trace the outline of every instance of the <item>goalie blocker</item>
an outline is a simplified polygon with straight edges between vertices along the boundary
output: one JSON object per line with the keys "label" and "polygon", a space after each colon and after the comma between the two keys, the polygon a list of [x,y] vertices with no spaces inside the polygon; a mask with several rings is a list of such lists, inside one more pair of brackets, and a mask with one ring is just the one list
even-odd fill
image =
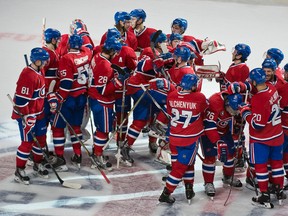
{"label": "goalie blocker", "polygon": [[220,70],[218,65],[195,65],[195,72],[198,77],[203,79],[220,78],[222,76],[222,72]]}

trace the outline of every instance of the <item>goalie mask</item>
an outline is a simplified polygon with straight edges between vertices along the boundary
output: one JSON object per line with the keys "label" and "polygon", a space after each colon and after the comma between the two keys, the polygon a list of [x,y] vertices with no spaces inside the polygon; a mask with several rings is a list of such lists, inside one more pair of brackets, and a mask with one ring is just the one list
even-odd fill
{"label": "goalie mask", "polygon": [[78,34],[83,32],[87,32],[87,28],[84,22],[80,19],[75,19],[75,21],[74,19],[70,25],[70,32],[71,36],[73,34]]}

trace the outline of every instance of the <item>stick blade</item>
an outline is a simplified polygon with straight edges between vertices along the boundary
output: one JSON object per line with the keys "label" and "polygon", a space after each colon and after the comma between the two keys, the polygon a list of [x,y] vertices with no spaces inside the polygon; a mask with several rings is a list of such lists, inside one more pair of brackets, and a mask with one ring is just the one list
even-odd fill
{"label": "stick blade", "polygon": [[82,187],[81,184],[74,183],[70,183],[65,181],[62,183],[62,186],[73,189],[80,189]]}

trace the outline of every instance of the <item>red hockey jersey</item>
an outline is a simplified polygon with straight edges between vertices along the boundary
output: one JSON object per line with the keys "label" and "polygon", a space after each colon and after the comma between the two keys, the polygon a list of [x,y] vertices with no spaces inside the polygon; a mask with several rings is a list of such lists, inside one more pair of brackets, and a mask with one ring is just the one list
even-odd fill
{"label": "red hockey jersey", "polygon": [[179,146],[185,146],[190,145],[196,141],[197,141],[199,137],[204,132],[203,118],[208,105],[206,98],[203,93],[198,92],[186,93],[179,91],[175,90],[168,93],[167,102],[167,113],[171,116],[170,127],[170,131],[169,140],[172,145]]}

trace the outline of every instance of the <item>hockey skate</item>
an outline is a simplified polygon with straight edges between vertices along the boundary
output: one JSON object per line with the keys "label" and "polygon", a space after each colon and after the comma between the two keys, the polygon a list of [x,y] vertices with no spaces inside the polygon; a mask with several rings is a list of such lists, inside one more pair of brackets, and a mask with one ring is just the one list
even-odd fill
{"label": "hockey skate", "polygon": [[259,186],[256,178],[251,179],[251,176],[250,178],[246,177],[245,182],[246,180],[246,187],[251,190],[255,190],[255,186],[258,190],[259,188]]}
{"label": "hockey skate", "polygon": [[151,153],[156,153],[157,152],[158,144],[157,146],[156,142],[149,142],[149,149]]}
{"label": "hockey skate", "polygon": [[187,200],[189,205],[191,204],[191,200],[195,195],[195,193],[193,189],[193,184],[189,183],[186,183],[185,186],[185,192]]}
{"label": "hockey skate", "polygon": [[164,202],[169,204],[173,204],[175,202],[175,198],[171,197],[170,194],[170,193],[166,187],[165,187],[163,191],[158,200],[160,203],[164,203]]}
{"label": "hockey skate", "polygon": [[80,169],[81,168],[82,156],[83,155],[79,155],[75,154],[71,157],[71,162],[75,165]]}
{"label": "hockey skate", "polygon": [[241,173],[245,172],[246,169],[244,159],[243,158],[239,158],[236,163],[235,166],[235,172],[237,173]]}
{"label": "hockey skate", "polygon": [[33,154],[34,153],[30,152],[27,162],[28,167],[29,166],[33,166],[34,165]]}
{"label": "hockey skate", "polygon": [[67,167],[65,158],[62,156],[63,157],[57,156],[56,162],[53,164],[52,165],[57,172],[63,172],[68,171],[68,167]]}
{"label": "hockey skate", "polygon": [[29,185],[30,178],[27,176],[25,170],[20,168],[16,168],[14,180],[19,183],[22,183],[26,185]]}
{"label": "hockey skate", "polygon": [[128,142],[126,142],[123,147],[122,147],[120,152],[121,154],[121,162],[125,164],[126,165],[131,167],[133,165],[134,161],[130,156],[130,151],[132,150],[130,146],[126,143]]}
{"label": "hockey skate", "polygon": [[205,192],[207,195],[208,196],[209,196],[211,200],[213,200],[216,192],[215,188],[213,183],[207,183],[203,186],[205,186]]}
{"label": "hockey skate", "polygon": [[42,163],[34,163],[33,168],[34,172],[35,170],[34,174],[42,178],[48,179],[49,175],[48,177],[48,171],[44,166]]}
{"label": "hockey skate", "polygon": [[97,168],[97,166],[102,169],[109,170],[107,171],[112,171],[112,165],[109,161],[108,162],[109,158],[108,156],[97,156],[93,155],[93,158],[96,164],[93,164],[92,162],[91,168],[93,169]]}
{"label": "hockey skate", "polygon": [[270,194],[267,192],[262,192],[260,196],[254,197],[252,199],[252,204],[259,207],[266,208],[274,208],[274,206],[270,201]]}
{"label": "hockey skate", "polygon": [[241,190],[243,185],[242,184],[240,180],[234,176],[233,180],[232,177],[233,176],[229,176],[223,175],[222,181],[225,188],[226,187],[231,186],[235,188],[235,189],[239,189]]}
{"label": "hockey skate", "polygon": [[279,185],[272,184],[270,188],[269,187],[270,194],[275,194],[276,197],[279,202],[279,205],[282,205],[282,201],[287,198],[286,194],[284,192],[283,188],[281,189]]}

